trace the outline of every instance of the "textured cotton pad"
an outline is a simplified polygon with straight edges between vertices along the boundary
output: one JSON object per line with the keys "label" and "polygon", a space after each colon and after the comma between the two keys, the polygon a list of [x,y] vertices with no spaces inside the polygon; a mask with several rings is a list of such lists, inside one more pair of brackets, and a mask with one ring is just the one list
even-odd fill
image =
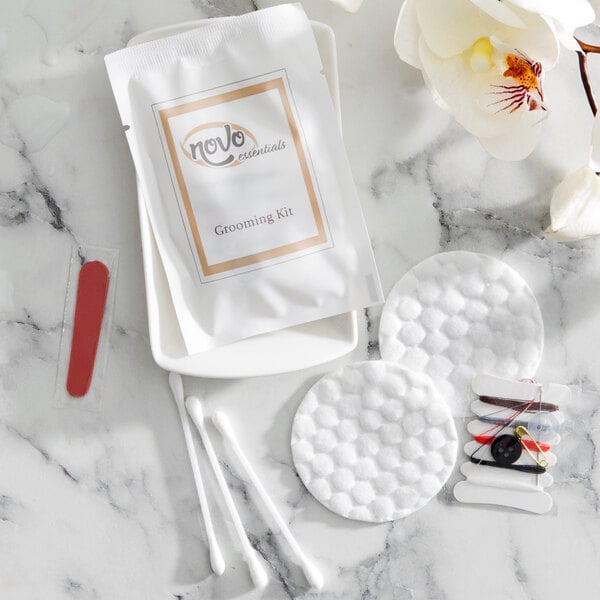
{"label": "textured cotton pad", "polygon": [[413,373],[385,361],[370,361],[350,365],[322,378],[309,391],[299,407],[292,426],[292,455],[298,474],[312,495],[327,508],[347,518],[371,522],[381,522],[402,518],[421,508],[437,494],[449,477],[457,457],[457,433],[449,409],[426,376]]}
{"label": "textured cotton pad", "polygon": [[428,374],[455,416],[465,416],[470,399],[470,382],[478,372],[513,379],[534,377],[542,355],[544,334],[542,317],[535,296],[521,276],[506,264],[494,258],[476,253],[457,251],[435,255],[414,266],[391,290],[383,310],[379,338],[382,358],[414,371]]}

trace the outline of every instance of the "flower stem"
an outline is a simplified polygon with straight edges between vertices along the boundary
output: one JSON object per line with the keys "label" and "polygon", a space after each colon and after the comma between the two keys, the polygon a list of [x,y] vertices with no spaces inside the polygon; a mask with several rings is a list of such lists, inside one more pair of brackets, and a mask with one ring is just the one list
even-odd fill
{"label": "flower stem", "polygon": [[584,42],[576,37],[574,39],[585,53],[600,53],[600,46],[597,46]]}
{"label": "flower stem", "polygon": [[[577,52],[578,56],[581,79],[586,95],[589,104],[594,117],[596,117],[598,110],[589,78],[587,67],[587,53],[596,53],[600,54],[600,47],[598,46],[592,45],[582,41],[575,37],[576,41],[582,50]],[[600,177],[600,172],[596,172],[596,175]]]}
{"label": "flower stem", "polygon": [[577,52],[579,61],[579,66],[581,78],[585,93],[592,113],[595,117],[598,111],[597,105],[594,97],[591,85],[589,78],[587,67],[587,54],[584,52]]}
{"label": "flower stem", "polygon": [[578,52],[579,67],[582,83],[589,105],[594,117],[597,115],[598,109],[593,93],[587,67],[587,53],[600,53],[600,47],[586,43],[576,37],[575,40],[582,50]]}

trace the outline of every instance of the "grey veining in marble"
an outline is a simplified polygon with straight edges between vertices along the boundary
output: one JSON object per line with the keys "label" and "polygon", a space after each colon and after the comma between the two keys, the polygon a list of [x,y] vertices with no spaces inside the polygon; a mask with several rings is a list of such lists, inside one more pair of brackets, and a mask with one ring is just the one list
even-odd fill
{"label": "grey veining in marble", "polygon": [[[599,242],[595,239],[563,246],[543,239],[551,191],[564,175],[585,163],[591,116],[579,85],[575,56],[564,54],[544,86],[551,109],[538,150],[521,164],[504,164],[487,156],[476,142],[433,104],[418,72],[398,61],[391,43],[400,1],[366,0],[358,15],[348,15],[325,0],[304,1],[309,17],[332,24],[337,37],[345,140],[386,293],[410,266],[440,250],[467,249],[499,256],[526,277],[541,304],[546,330],[546,347],[538,378],[569,384],[573,393],[551,491],[556,503],[551,513],[541,517],[499,509],[459,505],[452,497],[450,484],[423,510],[394,524],[369,525],[345,521],[315,503],[292,469],[289,439],[292,416],[307,389],[324,373],[349,361],[378,356],[377,335],[380,307],[361,314],[359,347],[353,354],[328,365],[286,375],[236,381],[185,380],[186,390],[203,396],[208,414],[218,406],[227,412],[240,433],[240,441],[304,549],[323,570],[327,584],[321,595],[307,589],[302,573],[230,455],[211,431],[251,540],[268,565],[271,581],[264,593],[254,591],[212,483],[208,490],[228,568],[220,580],[210,573],[205,533],[178,419],[164,372],[153,363],[149,348],[133,168],[103,64],[103,55],[123,47],[132,36],[153,27],[210,16],[235,15],[277,2],[257,0],[174,0],[158,2],[102,0],[7,0],[0,4],[0,593],[2,600],[141,600],[265,598],[476,600],[596,598],[600,595],[600,544],[598,443],[600,439],[600,307]],[[102,410],[97,412],[52,407],[69,257],[74,243],[118,248],[120,263]],[[200,451],[203,472],[209,469]]]}

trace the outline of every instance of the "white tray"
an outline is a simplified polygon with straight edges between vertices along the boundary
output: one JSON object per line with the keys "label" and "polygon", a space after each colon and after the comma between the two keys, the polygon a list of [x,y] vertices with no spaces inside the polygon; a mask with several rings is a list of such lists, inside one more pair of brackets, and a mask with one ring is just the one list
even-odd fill
{"label": "white tray", "polygon": [[[302,369],[332,360],[352,351],[357,346],[357,320],[355,312],[345,314],[253,337],[195,355],[187,355],[171,297],[166,276],[146,210],[144,201],[138,187],[138,199],[148,316],[150,341],[153,356],[157,364],[167,370],[198,377],[231,378],[274,374]],[[321,57],[333,102],[339,117],[339,91],[335,39],[332,29],[321,23],[311,22]],[[155,29],[136,36],[129,41],[129,46],[138,44],[206,25],[210,20],[197,20]]]}

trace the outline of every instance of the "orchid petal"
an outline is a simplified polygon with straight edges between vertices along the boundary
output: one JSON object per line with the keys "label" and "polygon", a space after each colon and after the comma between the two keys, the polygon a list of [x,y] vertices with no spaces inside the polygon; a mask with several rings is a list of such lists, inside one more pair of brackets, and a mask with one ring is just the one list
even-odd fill
{"label": "orchid petal", "polygon": [[394,36],[394,46],[400,58],[405,62],[417,68],[421,68],[421,63],[419,55],[419,48],[420,28],[417,17],[416,8],[416,4],[417,0],[405,0],[398,19]]}
{"label": "orchid petal", "polygon": [[509,0],[510,4],[517,6],[529,12],[547,16],[559,22],[566,29],[572,32],[577,28],[592,23],[596,17],[593,8],[587,0]]}
{"label": "orchid petal", "polygon": [[505,43],[525,53],[533,60],[541,63],[545,70],[548,70],[555,66],[558,60],[560,52],[560,45],[557,39],[554,27],[545,18],[522,11],[520,11],[521,17],[528,27],[524,30],[516,29],[511,29],[506,36],[500,38]]}
{"label": "orchid petal", "polygon": [[343,8],[349,12],[354,13],[358,11],[362,4],[363,0],[332,0],[333,3]]}
{"label": "orchid petal", "polygon": [[423,78],[425,83],[431,94],[433,100],[437,106],[438,106],[448,114],[452,114],[452,110],[446,101],[441,96],[433,85],[426,71],[422,71]]}
{"label": "orchid petal", "polygon": [[480,142],[489,154],[498,159],[505,161],[516,161],[524,159],[533,151],[539,140],[541,130],[540,117],[532,112],[526,112],[521,115],[521,123],[507,130],[503,135],[492,138],[480,138]]}
{"label": "orchid petal", "polygon": [[488,37],[493,34],[501,37],[512,29],[500,23],[480,10],[471,2],[464,0],[420,0],[416,5],[416,10],[420,27],[427,44],[435,54],[443,58],[448,58],[458,55],[472,46],[474,42],[483,37]]}
{"label": "orchid petal", "polygon": [[498,0],[470,0],[473,4],[485,12],[494,19],[508,26],[519,28],[525,28],[525,25],[518,15],[506,3],[498,2]]}
{"label": "orchid petal", "polygon": [[575,38],[574,33],[572,29],[567,29],[558,21],[550,20],[550,25],[555,29],[556,35],[561,44],[568,50],[576,52],[581,51],[581,48]]}

